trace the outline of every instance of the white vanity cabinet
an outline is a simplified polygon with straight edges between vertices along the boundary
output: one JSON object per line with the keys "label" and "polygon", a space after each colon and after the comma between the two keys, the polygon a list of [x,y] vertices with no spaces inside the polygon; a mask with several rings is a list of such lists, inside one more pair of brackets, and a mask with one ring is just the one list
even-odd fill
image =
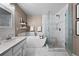
{"label": "white vanity cabinet", "polygon": [[3,56],[26,56],[26,38],[24,39],[16,44],[16,45],[13,46],[9,49],[5,51],[1,54],[0,55]]}
{"label": "white vanity cabinet", "polygon": [[26,51],[25,53],[25,49],[26,41],[25,42],[26,39],[22,41],[15,46],[13,48],[13,56],[21,56],[25,55]]}
{"label": "white vanity cabinet", "polygon": [[13,47],[13,56],[18,56],[18,54],[22,55],[22,49],[21,42],[19,43]]}

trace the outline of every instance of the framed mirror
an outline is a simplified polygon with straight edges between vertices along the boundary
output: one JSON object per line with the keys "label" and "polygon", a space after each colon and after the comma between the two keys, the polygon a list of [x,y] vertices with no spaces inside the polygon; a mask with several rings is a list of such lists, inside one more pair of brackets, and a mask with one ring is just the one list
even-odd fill
{"label": "framed mirror", "polygon": [[4,6],[5,5],[0,4],[0,28],[11,28],[12,24],[12,17],[11,10]]}
{"label": "framed mirror", "polygon": [[34,32],[34,26],[30,26],[30,32]]}
{"label": "framed mirror", "polygon": [[79,20],[77,20],[76,23],[76,35],[79,36]]}
{"label": "framed mirror", "polygon": [[79,3],[77,3],[76,6],[76,19],[79,19]]}
{"label": "framed mirror", "polygon": [[41,32],[42,30],[42,26],[38,26],[37,28],[37,32]]}

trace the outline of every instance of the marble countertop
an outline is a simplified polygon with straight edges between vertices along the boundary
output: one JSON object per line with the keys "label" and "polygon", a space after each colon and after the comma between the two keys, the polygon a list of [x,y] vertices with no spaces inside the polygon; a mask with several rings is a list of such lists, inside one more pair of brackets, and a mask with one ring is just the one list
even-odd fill
{"label": "marble countertop", "polygon": [[21,36],[23,37],[13,37],[12,39],[8,40],[2,40],[0,46],[0,54],[1,54],[7,50],[14,46],[23,40],[27,38],[25,37]]}

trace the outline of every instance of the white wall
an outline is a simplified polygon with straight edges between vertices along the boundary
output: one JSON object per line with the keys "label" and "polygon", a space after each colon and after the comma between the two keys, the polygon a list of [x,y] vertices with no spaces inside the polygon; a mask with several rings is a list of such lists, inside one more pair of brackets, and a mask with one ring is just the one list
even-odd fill
{"label": "white wall", "polygon": [[39,16],[27,16],[27,24],[30,26],[34,26],[35,31],[37,31],[37,28],[40,26],[42,26],[42,19],[41,18],[43,17]]}
{"label": "white wall", "polygon": [[5,39],[9,34],[13,34],[15,37],[15,26],[14,13],[14,7],[9,5],[10,4],[5,4],[7,3],[3,4],[5,6],[11,10],[12,12],[12,26],[9,28],[0,28],[0,39]]}

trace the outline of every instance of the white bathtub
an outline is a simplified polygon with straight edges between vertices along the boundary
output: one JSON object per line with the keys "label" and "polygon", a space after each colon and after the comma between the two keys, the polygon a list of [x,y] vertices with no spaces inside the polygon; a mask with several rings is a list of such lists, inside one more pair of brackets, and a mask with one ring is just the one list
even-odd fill
{"label": "white bathtub", "polygon": [[42,48],[45,43],[46,39],[47,38],[41,39],[40,40],[39,36],[28,36],[26,41],[27,43],[27,47],[30,48]]}

